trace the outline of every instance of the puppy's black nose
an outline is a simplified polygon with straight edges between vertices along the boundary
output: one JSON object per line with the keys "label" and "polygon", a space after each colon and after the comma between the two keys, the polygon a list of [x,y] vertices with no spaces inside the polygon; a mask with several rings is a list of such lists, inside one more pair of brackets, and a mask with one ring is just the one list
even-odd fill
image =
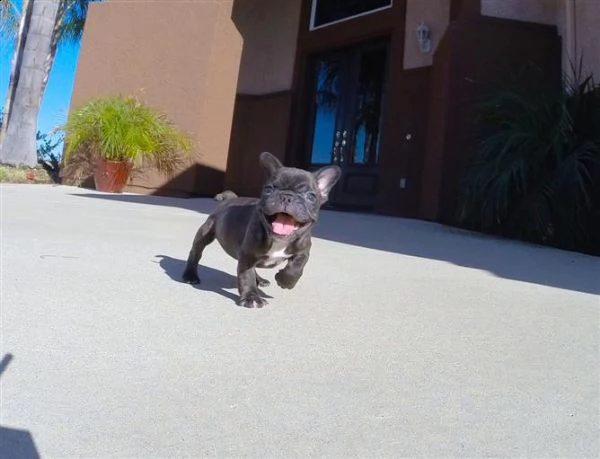
{"label": "puppy's black nose", "polygon": [[290,194],[281,194],[280,197],[282,203],[287,204],[291,203],[293,198],[294,197]]}

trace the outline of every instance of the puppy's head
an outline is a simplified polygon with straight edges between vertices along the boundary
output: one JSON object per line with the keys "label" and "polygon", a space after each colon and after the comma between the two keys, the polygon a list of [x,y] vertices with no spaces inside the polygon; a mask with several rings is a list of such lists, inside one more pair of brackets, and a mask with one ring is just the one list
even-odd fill
{"label": "puppy's head", "polygon": [[288,237],[313,225],[317,220],[320,208],[327,201],[329,193],[340,177],[341,169],[334,165],[324,167],[312,173],[304,170],[290,167],[284,167],[276,157],[266,151],[260,155],[260,163],[267,175],[267,179],[263,188],[259,205],[266,225],[276,237]]}

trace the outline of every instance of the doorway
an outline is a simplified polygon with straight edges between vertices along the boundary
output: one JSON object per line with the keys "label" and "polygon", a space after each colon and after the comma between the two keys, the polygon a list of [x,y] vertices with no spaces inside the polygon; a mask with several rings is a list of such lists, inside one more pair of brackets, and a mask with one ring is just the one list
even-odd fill
{"label": "doorway", "polygon": [[331,164],[337,164],[342,170],[342,177],[330,195],[329,203],[331,207],[373,209],[379,188],[379,167],[382,112],[385,101],[388,67],[388,41],[378,41],[313,55],[309,63],[309,88],[310,119],[308,125],[306,155],[311,170]]}

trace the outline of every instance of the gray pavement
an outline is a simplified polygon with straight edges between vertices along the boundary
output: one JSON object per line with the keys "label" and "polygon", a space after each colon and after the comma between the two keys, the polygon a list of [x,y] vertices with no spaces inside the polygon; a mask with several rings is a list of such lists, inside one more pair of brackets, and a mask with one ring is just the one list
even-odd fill
{"label": "gray pavement", "polygon": [[[2,210],[2,297],[0,458],[36,457],[233,457],[599,457],[599,398],[600,258],[475,235],[426,222],[324,211],[305,276],[292,292],[268,286],[269,306],[259,311],[236,307],[235,264],[215,243],[205,251],[199,288],[177,282],[194,233],[215,203],[206,199],[183,200],[131,195],[107,195],[77,188],[39,185],[4,185],[0,187]],[[275,271],[261,271],[271,281]]]}

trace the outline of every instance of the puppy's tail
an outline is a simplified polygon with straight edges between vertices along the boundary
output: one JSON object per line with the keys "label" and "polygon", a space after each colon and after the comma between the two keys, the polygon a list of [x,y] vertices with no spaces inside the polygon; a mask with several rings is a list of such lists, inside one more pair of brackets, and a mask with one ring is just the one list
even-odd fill
{"label": "puppy's tail", "polygon": [[238,197],[237,194],[230,190],[226,190],[214,196],[214,199],[218,201],[224,201],[228,199],[232,199]]}

